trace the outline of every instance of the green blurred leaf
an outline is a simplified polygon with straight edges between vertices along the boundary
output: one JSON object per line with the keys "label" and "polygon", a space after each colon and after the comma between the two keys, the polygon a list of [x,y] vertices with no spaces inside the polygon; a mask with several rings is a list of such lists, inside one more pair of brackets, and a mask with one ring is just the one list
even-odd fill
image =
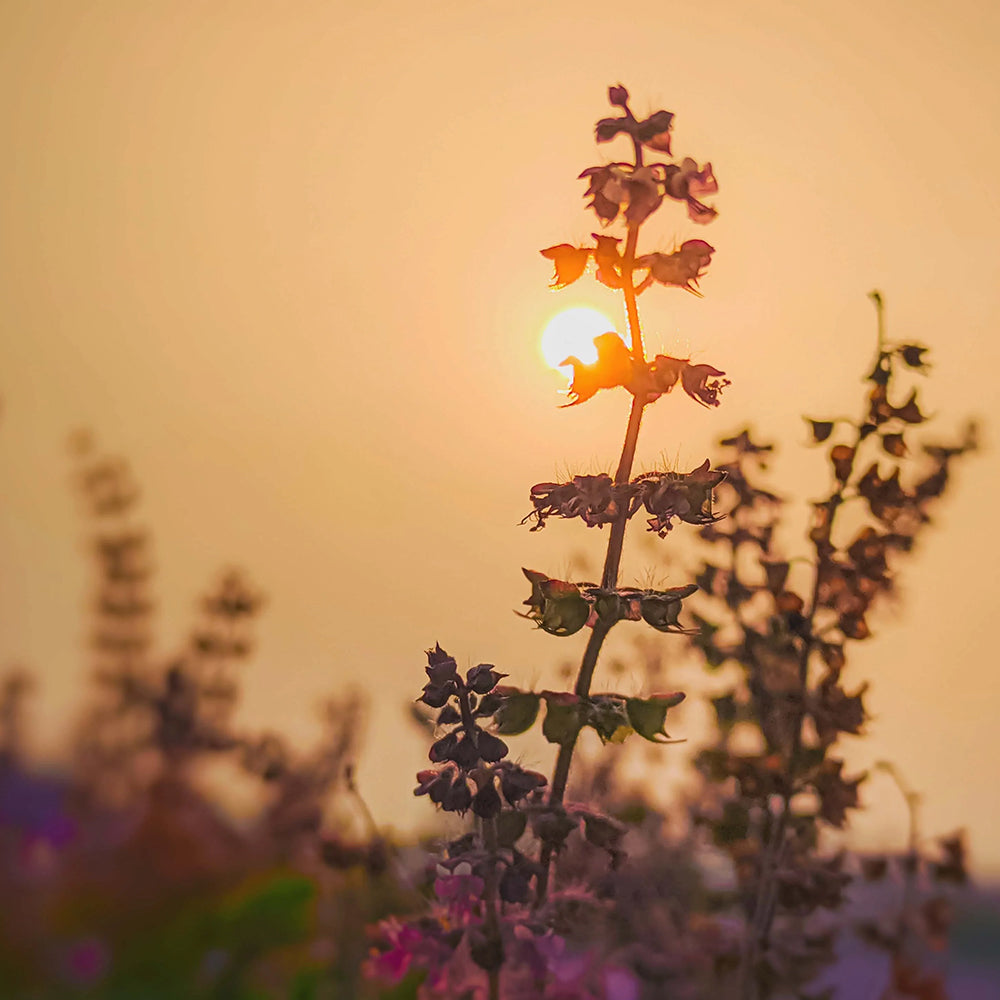
{"label": "green blurred leaf", "polygon": [[527,824],[527,814],[521,810],[513,809],[505,809],[496,817],[497,840],[500,847],[512,847],[523,834]]}
{"label": "green blurred leaf", "polygon": [[529,730],[537,718],[540,702],[540,695],[533,692],[522,692],[515,689],[499,688],[504,700],[494,715],[498,734],[503,735],[516,735]]}
{"label": "green blurred leaf", "polygon": [[312,881],[302,876],[282,874],[243,892],[219,912],[220,946],[242,950],[274,948],[296,943],[306,938],[310,931],[312,920],[312,907],[316,890]]}
{"label": "green blurred leaf", "polygon": [[543,725],[543,734],[549,742],[561,745],[575,737],[580,728],[581,700],[575,695],[557,692],[541,692],[546,702],[546,715]]}
{"label": "green blurred leaf", "polygon": [[627,699],[626,706],[628,721],[639,735],[652,742],[661,743],[669,741],[669,735],[663,730],[668,709],[680,703],[685,697],[684,693],[674,692],[675,693],[656,694],[644,699],[634,698]]}

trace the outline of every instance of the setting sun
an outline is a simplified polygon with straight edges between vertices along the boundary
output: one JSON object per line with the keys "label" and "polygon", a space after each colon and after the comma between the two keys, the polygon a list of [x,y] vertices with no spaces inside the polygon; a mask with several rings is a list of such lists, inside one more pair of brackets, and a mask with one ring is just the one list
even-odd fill
{"label": "setting sun", "polygon": [[541,342],[541,351],[547,363],[557,370],[569,356],[575,356],[585,363],[593,363],[597,358],[594,338],[608,332],[615,332],[615,325],[606,315],[590,307],[575,307],[564,310],[551,319],[543,331]]}

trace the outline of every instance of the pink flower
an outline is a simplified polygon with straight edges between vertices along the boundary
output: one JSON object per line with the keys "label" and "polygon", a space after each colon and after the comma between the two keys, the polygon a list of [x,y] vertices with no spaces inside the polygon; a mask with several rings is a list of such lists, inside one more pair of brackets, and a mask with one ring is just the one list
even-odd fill
{"label": "pink flower", "polygon": [[604,990],[603,995],[604,1000],[638,1000],[640,994],[638,981],[633,973],[623,968],[609,967],[604,969],[602,977]]}
{"label": "pink flower", "polygon": [[434,883],[434,891],[437,898],[448,906],[449,914],[453,920],[465,923],[472,916],[477,905],[481,901],[485,885],[484,880],[473,873],[472,865],[465,861],[460,861],[449,868],[444,863],[437,866],[437,877]]}
{"label": "pink flower", "polygon": [[427,984],[433,989],[446,978],[448,965],[454,954],[439,923],[431,918],[416,923],[403,923],[394,918],[389,918],[378,925],[381,940],[363,967],[365,977],[392,983],[399,983],[413,967],[427,972]]}

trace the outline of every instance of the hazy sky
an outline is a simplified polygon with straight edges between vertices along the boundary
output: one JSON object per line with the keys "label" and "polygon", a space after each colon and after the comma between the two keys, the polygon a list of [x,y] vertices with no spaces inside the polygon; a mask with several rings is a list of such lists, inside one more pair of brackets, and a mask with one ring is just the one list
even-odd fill
{"label": "hazy sky", "polygon": [[[557,641],[511,614],[526,594],[520,565],[564,573],[576,551],[598,560],[607,536],[565,523],[534,534],[519,526],[531,484],[565,471],[608,467],[618,456],[628,397],[610,392],[575,410],[558,410],[560,381],[539,356],[540,329],[559,308],[587,303],[617,315],[613,294],[590,282],[553,294],[540,247],[583,239],[595,228],[575,175],[611,155],[591,142],[609,82],[626,83],[640,111],[675,111],[674,152],[712,161],[720,181],[718,221],[698,233],[672,204],[649,227],[648,249],[703,235],[717,248],[701,301],[667,288],[642,300],[649,344],[718,365],[734,380],[718,412],[670,396],[650,408],[638,459],[648,468],[663,454],[683,469],[702,462],[716,437],[747,424],[787,445],[781,485],[815,494],[824,487],[821,455],[795,456],[804,435],[799,415],[855,413],[875,334],[868,290],[884,291],[891,336],[929,343],[935,366],[924,397],[943,435],[971,412],[984,418],[988,445],[997,425],[1000,196],[1000,6],[989,0],[712,3],[342,2],[0,0],[0,482],[0,622],[3,662],[29,665],[43,680],[35,713],[42,743],[55,744],[81,691],[86,570],[64,441],[73,428],[90,427],[107,450],[128,456],[145,491],[145,520],[155,533],[164,651],[185,634],[193,601],[222,566],[241,564],[270,595],[257,659],[247,672],[243,719],[311,738],[318,695],[359,683],[375,698],[362,780],[379,818],[398,823],[427,813],[410,795],[421,744],[399,720],[422,681],[422,650],[437,639],[463,662],[494,661],[520,682],[551,681],[558,661],[579,656],[584,636]],[[857,768],[887,756],[925,793],[927,831],[970,826],[975,863],[1000,873],[996,636],[998,463],[989,449],[961,469],[936,531],[902,577],[906,611],[875,617],[876,639],[857,649],[850,680],[872,679],[870,736],[848,750]],[[855,823],[862,844],[904,837],[903,818],[891,786],[877,778],[867,788],[873,811]],[[687,582],[643,545],[625,563],[626,576]]]}

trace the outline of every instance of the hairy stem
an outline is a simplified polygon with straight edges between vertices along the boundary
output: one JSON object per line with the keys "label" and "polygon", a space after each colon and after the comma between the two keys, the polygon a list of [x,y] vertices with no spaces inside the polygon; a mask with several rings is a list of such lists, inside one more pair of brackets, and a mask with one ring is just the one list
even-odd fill
{"label": "hairy stem", "polygon": [[[639,228],[637,224],[629,226],[622,266],[623,287],[633,362],[640,365],[646,363],[632,274],[637,250]],[[636,395],[632,403],[623,446],[615,477],[615,485],[625,485],[630,480],[645,401]],[[598,620],[593,628],[579,668],[574,690],[578,698],[588,697],[599,654],[611,627]],[[612,523],[602,576],[602,588],[609,589],[616,588],[628,517],[628,509],[621,509]],[[550,787],[549,804],[557,806],[563,803],[573,756],[579,733],[578,729],[560,746]],[[542,849],[540,860],[542,871],[537,882],[536,905],[543,902],[547,894],[554,848],[547,843]],[[641,149],[637,148],[637,164],[641,163]]]}

